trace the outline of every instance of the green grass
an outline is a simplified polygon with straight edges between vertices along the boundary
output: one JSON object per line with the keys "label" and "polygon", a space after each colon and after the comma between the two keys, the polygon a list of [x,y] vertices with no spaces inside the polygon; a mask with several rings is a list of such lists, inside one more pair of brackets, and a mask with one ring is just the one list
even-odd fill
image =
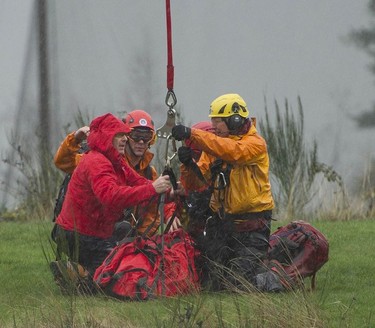
{"label": "green grass", "polygon": [[[122,302],[101,296],[89,297],[75,297],[63,296],[55,285],[47,263],[54,258],[48,239],[52,224],[48,222],[30,222],[26,223],[0,222],[0,327],[200,327],[375,327],[373,309],[375,302],[375,289],[374,282],[375,262],[373,258],[375,243],[373,236],[375,229],[375,220],[352,221],[319,221],[312,223],[326,235],[330,243],[330,260],[317,275],[317,289],[313,292],[300,291],[280,294],[256,294],[252,293],[241,295],[231,293],[194,295],[170,299],[161,299],[144,302]],[[279,223],[273,223],[275,228]]]}
{"label": "green grass", "polygon": [[375,315],[374,311],[375,299],[374,271],[375,267],[374,255],[375,245],[374,233],[375,229],[375,220],[344,221],[342,222],[338,221],[332,222],[317,222],[315,225],[322,231],[324,231],[330,243],[330,260],[319,274],[320,285],[324,284],[324,293],[320,302],[321,307],[327,316],[328,327],[375,327]]}

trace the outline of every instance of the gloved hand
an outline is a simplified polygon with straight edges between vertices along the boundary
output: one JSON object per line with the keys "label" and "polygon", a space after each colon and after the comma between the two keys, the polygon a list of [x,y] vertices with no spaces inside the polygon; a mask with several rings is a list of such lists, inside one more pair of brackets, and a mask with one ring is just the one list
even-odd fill
{"label": "gloved hand", "polygon": [[172,129],[172,137],[179,141],[184,140],[190,138],[191,133],[191,129],[190,128],[183,125],[175,125]]}
{"label": "gloved hand", "polygon": [[188,165],[193,162],[193,153],[191,149],[191,148],[183,146],[178,149],[178,157],[181,163],[185,165]]}

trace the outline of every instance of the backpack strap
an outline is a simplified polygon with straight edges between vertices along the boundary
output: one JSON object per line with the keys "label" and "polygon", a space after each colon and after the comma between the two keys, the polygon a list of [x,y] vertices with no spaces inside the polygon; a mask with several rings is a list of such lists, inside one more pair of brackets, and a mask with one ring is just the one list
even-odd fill
{"label": "backpack strap", "polygon": [[295,286],[295,284],[284,269],[283,265],[279,262],[276,260],[271,260],[270,262],[269,260],[268,268],[275,273],[279,278],[280,282],[285,289],[288,290],[292,290]]}
{"label": "backpack strap", "polygon": [[145,167],[145,177],[149,180],[153,180],[152,171],[152,169],[150,165],[147,165],[146,169]]}
{"label": "backpack strap", "polygon": [[57,218],[61,211],[69,183],[71,178],[71,174],[66,174],[60,187],[57,197],[55,201],[54,214],[52,221],[55,222]]}

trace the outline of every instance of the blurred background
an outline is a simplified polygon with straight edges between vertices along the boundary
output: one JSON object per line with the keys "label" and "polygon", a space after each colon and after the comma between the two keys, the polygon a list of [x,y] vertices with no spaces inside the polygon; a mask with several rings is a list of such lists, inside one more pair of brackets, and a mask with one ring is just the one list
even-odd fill
{"label": "blurred background", "polygon": [[[375,14],[369,6],[373,1],[366,0],[296,1],[247,0],[225,1],[208,0],[175,1],[171,0],[173,46],[173,57],[175,69],[174,89],[178,103],[177,107],[185,123],[189,125],[207,119],[209,107],[212,100],[223,93],[239,93],[247,102],[251,115],[261,119],[265,114],[265,105],[272,116],[275,100],[282,108],[286,99],[292,110],[298,110],[298,96],[303,104],[306,143],[317,141],[319,159],[336,170],[348,186],[353,185],[365,171],[372,167],[375,141],[375,125],[360,123],[359,118],[371,110],[374,100],[374,75],[370,68],[371,56],[353,40],[353,31],[373,26]],[[157,126],[163,125],[166,119],[167,108],[165,104],[167,54],[165,0],[64,0],[0,0],[0,92],[2,201],[3,207],[12,204],[12,193],[7,189],[9,183],[16,175],[9,164],[14,147],[38,147],[39,139],[53,153],[66,134],[76,128],[73,123],[78,111],[84,113],[90,118],[108,112],[121,116],[126,112],[139,108],[146,110],[154,117]]]}

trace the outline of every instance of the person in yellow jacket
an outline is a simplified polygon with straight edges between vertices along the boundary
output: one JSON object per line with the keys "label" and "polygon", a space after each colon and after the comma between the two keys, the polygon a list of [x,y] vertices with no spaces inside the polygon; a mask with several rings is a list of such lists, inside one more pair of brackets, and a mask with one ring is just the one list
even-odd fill
{"label": "person in yellow jacket", "polygon": [[178,156],[181,163],[181,182],[186,191],[199,190],[205,184],[209,185],[212,191],[210,206],[214,215],[206,220],[205,234],[199,243],[206,257],[206,274],[204,283],[211,282],[211,289],[221,289],[233,285],[238,288],[242,286],[243,279],[256,286],[256,275],[263,271],[262,260],[267,254],[273,208],[274,204],[269,177],[269,159],[266,142],[257,132],[256,128],[249,116],[247,105],[241,96],[237,94],[225,94],[215,99],[211,104],[209,116],[211,120],[215,133],[208,132],[177,124],[172,131],[172,136],[177,140],[189,140],[200,147],[203,151],[199,160],[194,162],[191,150],[187,147],[179,147]]}
{"label": "person in yellow jacket", "polygon": [[[143,110],[138,109],[130,112],[124,117],[123,121],[130,130],[125,148],[125,157],[128,163],[136,172],[150,180],[156,180],[158,176],[156,170],[151,164],[154,155],[149,149],[151,145],[155,142],[155,130],[154,123],[150,115]],[[88,126],[84,126],[74,132],[68,134],[58,149],[54,157],[54,163],[56,167],[65,172],[71,174],[79,163],[82,157],[80,150],[90,132]],[[160,224],[160,215],[158,212],[157,204],[151,204],[148,206],[129,209],[125,212],[130,218],[131,223],[136,229],[139,234],[144,234],[150,236],[156,232]],[[176,203],[166,203],[164,209],[164,215],[166,223],[174,214],[176,207]],[[177,229],[181,224],[178,217],[175,217],[169,231]],[[117,226],[118,230],[115,235],[120,233],[124,227],[122,223]],[[127,229],[125,227],[125,234]]]}

